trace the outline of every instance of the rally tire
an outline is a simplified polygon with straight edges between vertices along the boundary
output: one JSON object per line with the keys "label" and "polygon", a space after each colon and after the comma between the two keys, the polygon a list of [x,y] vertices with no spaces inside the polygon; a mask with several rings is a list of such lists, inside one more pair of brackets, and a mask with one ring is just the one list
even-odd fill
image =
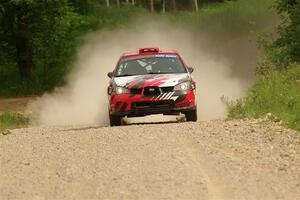
{"label": "rally tire", "polygon": [[110,126],[120,126],[121,124],[122,117],[119,116],[109,115],[110,122]]}
{"label": "rally tire", "polygon": [[186,112],[185,114],[186,120],[186,121],[190,122],[188,121],[196,122],[197,120],[197,109],[193,110],[191,110]]}

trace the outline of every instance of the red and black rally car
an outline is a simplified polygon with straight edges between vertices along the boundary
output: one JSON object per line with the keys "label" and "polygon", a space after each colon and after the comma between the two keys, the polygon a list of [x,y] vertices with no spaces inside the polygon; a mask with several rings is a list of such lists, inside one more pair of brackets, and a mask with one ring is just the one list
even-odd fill
{"label": "red and black rally car", "polygon": [[108,90],[109,102],[109,110],[110,126],[116,126],[121,125],[121,121],[122,117],[139,117],[153,114],[176,115],[182,112],[185,116],[187,121],[197,121],[196,92],[196,85],[191,76],[193,69],[192,67],[187,67],[182,58],[177,51],[163,51],[158,48],[142,48],[136,53],[126,53],[121,56],[114,71],[107,74],[110,79]]}

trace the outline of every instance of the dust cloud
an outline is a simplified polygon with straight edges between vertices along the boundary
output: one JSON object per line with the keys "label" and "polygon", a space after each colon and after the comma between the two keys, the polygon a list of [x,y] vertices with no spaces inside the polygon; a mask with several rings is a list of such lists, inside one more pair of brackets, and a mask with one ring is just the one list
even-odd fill
{"label": "dust cloud", "polygon": [[[108,125],[107,100],[106,90],[109,79],[106,74],[114,68],[119,57],[124,52],[136,51],[141,47],[156,46],[162,49],[175,49],[179,51],[188,65],[195,68],[193,78],[197,81],[198,107],[199,120],[207,120],[226,117],[227,112],[226,107],[221,101],[221,97],[225,96],[230,99],[235,99],[243,96],[247,87],[252,79],[235,75],[235,60],[226,55],[228,48],[237,53],[235,56],[238,60],[246,53],[238,49],[243,42],[247,42],[247,39],[236,42],[232,47],[227,41],[222,44],[214,44],[213,41],[202,43],[205,39],[192,30],[171,25],[167,22],[156,22],[149,20],[143,20],[143,24],[139,21],[134,23],[130,26],[113,30],[103,30],[93,33],[87,35],[84,44],[78,50],[77,60],[74,65],[73,70],[67,78],[67,85],[62,88],[57,88],[52,94],[46,94],[34,102],[29,105],[28,110],[33,113],[32,124],[45,125],[66,125],[95,124]],[[253,74],[251,66],[254,63],[244,63],[242,68],[247,70],[249,74]]]}

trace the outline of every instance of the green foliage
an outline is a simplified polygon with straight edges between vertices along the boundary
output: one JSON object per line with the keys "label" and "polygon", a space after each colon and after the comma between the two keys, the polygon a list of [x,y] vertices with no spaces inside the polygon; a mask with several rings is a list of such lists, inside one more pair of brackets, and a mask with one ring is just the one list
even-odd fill
{"label": "green foliage", "polygon": [[[0,64],[0,95],[7,96],[29,94],[40,94],[46,91],[50,91],[56,87],[64,84],[64,78],[70,69],[71,64],[74,60],[76,48],[81,43],[81,36],[85,35],[87,32],[97,30],[103,28],[112,28],[119,25],[127,23],[130,18],[138,13],[143,13],[142,9],[135,8],[131,6],[124,6],[120,8],[109,9],[94,1],[88,1],[88,5],[80,10],[76,7],[72,7],[68,0],[48,0],[44,1],[30,0],[17,0],[13,1],[5,0],[0,3]],[[33,62],[35,67],[32,79],[23,81],[20,75],[17,61],[16,36],[21,34],[26,37],[32,46]],[[16,20],[20,14],[25,20],[24,25],[21,30]]]}
{"label": "green foliage", "polygon": [[268,113],[272,113],[286,124],[289,127],[300,131],[300,65],[294,63],[299,63],[300,59],[300,0],[276,0],[275,6],[281,18],[281,23],[278,27],[278,34],[276,38],[270,33],[259,36],[259,43],[263,48],[265,53],[264,58],[259,61],[258,64],[257,71],[258,79],[245,98],[229,103],[229,117],[233,118],[250,117],[260,117]]}
{"label": "green foliage", "polygon": [[[0,94],[12,93],[19,94],[19,92],[24,93],[32,93],[50,89],[56,84],[62,84],[62,78],[68,69],[67,67],[70,61],[70,57],[74,54],[74,48],[69,48],[74,46],[74,42],[68,38],[75,35],[73,30],[79,26],[81,22],[68,6],[68,2],[64,0],[58,1],[49,0],[45,1],[15,0],[2,3],[3,11],[3,18],[1,18],[1,26],[5,29],[0,36],[3,40],[0,46],[2,54],[0,57],[4,59],[0,66],[1,72],[0,79],[1,83]],[[18,63],[17,41],[19,37],[25,38],[29,41],[32,51],[32,56],[35,67],[33,74],[33,78],[29,80],[23,81],[19,74]]]}
{"label": "green foliage", "polygon": [[[275,14],[275,10],[271,8],[273,0],[263,0],[265,1],[257,0],[240,0],[236,1],[226,1],[222,3],[209,4],[204,7],[197,13],[193,12],[180,12],[173,15],[173,21],[177,23],[187,24],[190,28],[192,24],[196,29],[201,29],[201,32],[208,32],[208,37],[212,37],[213,40],[217,39],[221,42],[227,39],[232,39],[232,38],[241,36],[242,34],[251,32],[260,29],[264,28],[270,25],[270,22],[277,21],[274,18]],[[219,37],[221,34],[223,37]]]}
{"label": "green foliage", "polygon": [[4,113],[0,113],[0,131],[2,131],[6,129],[20,128],[27,127],[29,122],[29,119],[23,115],[19,113],[6,112]]}
{"label": "green foliage", "polygon": [[[260,41],[263,42],[265,51],[266,49],[266,54],[264,62],[266,61],[275,65],[279,68],[285,68],[291,63],[300,62],[300,4],[300,0],[276,0],[275,8],[276,8],[281,18],[281,22],[278,28],[278,38],[274,39],[269,35],[264,38],[265,39]],[[265,67],[264,63],[260,68]]]}
{"label": "green foliage", "polygon": [[288,127],[293,128],[300,131],[300,65],[290,65],[287,70],[279,71],[274,68],[267,73],[269,74],[261,75],[249,92],[247,96],[243,99],[237,101],[229,103],[229,117],[232,118],[255,117],[255,118],[260,117],[268,113],[272,113],[281,120],[285,122]]}
{"label": "green foliage", "polygon": [[300,60],[300,1],[298,0],[278,0],[276,5],[278,10],[282,17],[282,23],[279,27],[279,31],[280,37],[276,40],[274,45],[278,47],[281,51],[281,54],[287,57],[282,61],[287,64],[290,62],[299,62]]}
{"label": "green foliage", "polygon": [[[40,94],[46,91],[50,91],[54,88],[64,84],[64,78],[70,69],[75,55],[76,47],[80,45],[81,37],[90,31],[94,31],[103,28],[113,28],[117,26],[125,25],[134,17],[140,14],[147,14],[142,8],[126,4],[119,7],[106,8],[105,1],[93,0],[47,0],[43,1],[31,0],[3,0],[0,4],[0,50],[0,94],[5,96],[31,94]],[[232,39],[242,33],[246,33],[264,25],[267,20],[273,13],[269,16],[266,12],[266,7],[270,6],[271,0],[266,0],[262,2],[259,0],[241,0],[237,1],[229,1],[203,7],[198,13],[194,12],[183,12],[161,15],[157,18],[166,17],[175,23],[184,25],[188,24],[189,28],[194,25],[195,29],[205,29],[209,34],[205,36],[215,38],[215,44],[223,40]],[[14,35],[17,33],[22,33],[28,38],[32,46],[33,58],[33,62],[35,66],[33,78],[23,82],[18,67]],[[19,29],[15,21],[16,17],[20,14],[26,18],[26,27],[25,31]],[[222,37],[219,36],[222,32]]]}

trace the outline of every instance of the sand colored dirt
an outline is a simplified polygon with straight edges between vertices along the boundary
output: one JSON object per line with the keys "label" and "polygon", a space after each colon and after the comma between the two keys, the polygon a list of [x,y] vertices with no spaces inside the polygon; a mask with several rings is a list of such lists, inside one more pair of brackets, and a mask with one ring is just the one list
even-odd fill
{"label": "sand colored dirt", "polygon": [[216,120],[212,121],[193,123],[175,123],[134,125],[118,127],[79,126],[65,127],[35,127],[27,129],[13,130],[11,135],[0,136],[0,194],[1,200],[16,199],[50,199],[54,200],[73,199],[206,199],[220,200],[261,199],[267,200],[282,199],[292,200],[300,198],[300,137],[299,133],[285,129],[274,124],[260,125],[253,121],[230,121]]}

